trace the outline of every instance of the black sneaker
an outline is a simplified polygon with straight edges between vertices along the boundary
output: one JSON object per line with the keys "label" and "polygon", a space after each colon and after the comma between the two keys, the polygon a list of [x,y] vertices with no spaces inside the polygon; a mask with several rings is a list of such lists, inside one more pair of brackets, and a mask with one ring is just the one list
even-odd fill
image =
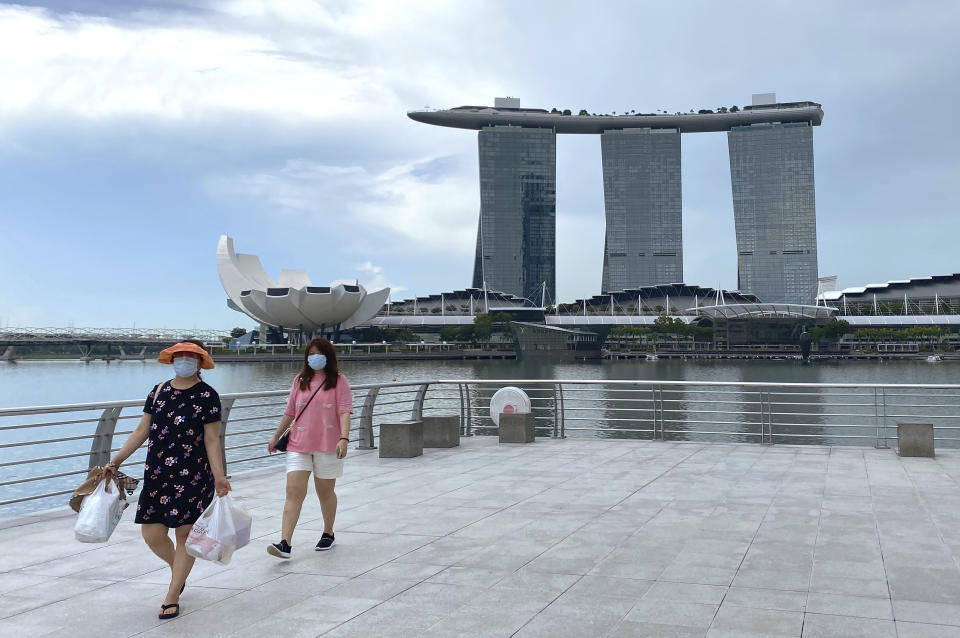
{"label": "black sneaker", "polygon": [[292,548],[286,540],[282,540],[278,543],[275,543],[268,546],[267,551],[270,555],[280,558],[289,559],[291,554]]}
{"label": "black sneaker", "polygon": [[333,534],[328,534],[324,532],[322,535],[315,548],[316,551],[323,551],[331,549],[335,543],[335,538]]}

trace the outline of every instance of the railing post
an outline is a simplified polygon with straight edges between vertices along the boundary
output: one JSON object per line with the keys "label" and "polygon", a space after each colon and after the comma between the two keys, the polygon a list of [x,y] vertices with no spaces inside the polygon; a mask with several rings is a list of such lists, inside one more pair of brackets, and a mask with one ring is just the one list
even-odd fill
{"label": "railing post", "polygon": [[874,397],[876,421],[876,438],[875,447],[878,449],[887,448],[885,431],[886,427],[886,403],[885,390],[882,388],[874,388]]}
{"label": "railing post", "polygon": [[467,436],[472,436],[472,408],[470,396],[470,391],[469,386],[465,386],[466,409],[467,425]]}
{"label": "railing post", "polygon": [[460,402],[460,432],[461,436],[466,436],[466,413],[465,408],[464,385],[460,383],[457,383]]}
{"label": "railing post", "polygon": [[557,384],[553,384],[553,427],[552,438],[558,438],[558,405],[557,388]]}
{"label": "railing post", "polygon": [[557,395],[559,396],[559,411],[560,431],[559,438],[565,438],[565,408],[562,384],[556,384]]}
{"label": "railing post", "polygon": [[654,390],[654,440],[657,440],[657,414],[660,413],[660,435],[659,437],[662,442],[664,440],[663,407],[663,403],[662,386],[658,385]]}
{"label": "railing post", "polygon": [[88,468],[101,467],[109,461],[112,454],[112,439],[122,407],[112,407],[104,409],[98,422],[91,446]]}
{"label": "railing post", "polygon": [[236,399],[221,399],[221,424],[219,436],[224,473],[229,477],[229,473],[227,464],[225,434],[226,434],[226,428],[230,413]]}
{"label": "railing post", "polygon": [[411,420],[416,421],[422,420],[423,416],[423,405],[426,393],[430,383],[425,383],[418,387],[414,401],[411,416]]}
{"label": "railing post", "polygon": [[375,387],[368,390],[361,410],[358,449],[377,449],[374,443],[373,422],[373,412],[380,387]]}
{"label": "railing post", "polygon": [[883,436],[882,441],[882,448],[888,448],[887,442],[886,429],[887,408],[886,401],[885,389],[881,388],[882,410],[882,415],[883,419],[882,424],[882,432]]}
{"label": "railing post", "polygon": [[773,399],[771,396],[770,391],[767,391],[767,445],[773,445]]}
{"label": "railing post", "polygon": [[761,445],[772,445],[772,410],[769,390],[765,393],[761,388],[760,393],[760,421]]}

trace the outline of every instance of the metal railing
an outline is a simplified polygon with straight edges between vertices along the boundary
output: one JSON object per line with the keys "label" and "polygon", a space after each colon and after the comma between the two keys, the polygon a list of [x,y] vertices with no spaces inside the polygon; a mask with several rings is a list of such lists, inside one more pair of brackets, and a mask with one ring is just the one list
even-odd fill
{"label": "metal railing", "polygon": [[[960,447],[960,385],[852,384],[599,380],[478,380],[450,379],[354,386],[352,441],[359,450],[376,448],[380,424],[438,414],[459,414],[462,435],[493,435],[498,431],[489,416],[490,399],[497,389],[509,385],[520,387],[530,398],[538,437],[715,441],[732,443],[858,445],[886,447],[895,439],[897,422],[932,422],[937,447]],[[0,409],[0,516],[61,504],[90,468],[101,465],[119,448],[142,415],[143,399],[110,402]],[[276,427],[286,405],[287,390],[221,394],[223,425],[220,439],[228,471],[278,464],[280,457],[266,454],[265,444]],[[144,446],[122,466],[137,477],[145,456]]]}
{"label": "metal railing", "polygon": [[488,416],[489,402],[495,390],[508,384],[522,388],[530,397],[538,435],[663,440],[693,440],[780,444],[870,445],[883,448],[896,438],[897,423],[922,421],[933,424],[937,446],[960,447],[960,384],[857,384],[593,380],[499,380],[479,381],[445,380],[438,383],[467,385],[472,395],[463,414],[466,432],[496,430]]}
{"label": "metal railing", "polygon": [[[0,516],[24,512],[38,508],[20,504],[42,501],[51,507],[62,502],[83,479],[90,468],[103,465],[124,442],[143,415],[144,400],[119,401],[0,409]],[[220,394],[222,410],[221,446],[228,471],[276,464],[283,455],[268,455],[265,444],[277,426],[285,409],[288,390]],[[419,419],[425,411],[424,400],[428,384],[424,382],[362,385],[352,386],[354,396],[351,441],[360,449],[373,449],[379,436],[379,423],[391,420]],[[120,467],[124,471],[138,477],[145,458],[144,445]]]}

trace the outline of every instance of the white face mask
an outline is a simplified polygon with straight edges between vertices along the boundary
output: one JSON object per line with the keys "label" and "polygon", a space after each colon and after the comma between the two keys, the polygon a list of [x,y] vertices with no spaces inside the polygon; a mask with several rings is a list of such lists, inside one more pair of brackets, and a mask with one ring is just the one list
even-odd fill
{"label": "white face mask", "polygon": [[307,358],[307,363],[313,370],[318,371],[322,370],[326,367],[327,359],[324,354],[310,354]]}
{"label": "white face mask", "polygon": [[174,358],[172,365],[176,375],[182,378],[188,378],[193,376],[198,372],[199,363],[197,360],[191,357],[182,356]]}

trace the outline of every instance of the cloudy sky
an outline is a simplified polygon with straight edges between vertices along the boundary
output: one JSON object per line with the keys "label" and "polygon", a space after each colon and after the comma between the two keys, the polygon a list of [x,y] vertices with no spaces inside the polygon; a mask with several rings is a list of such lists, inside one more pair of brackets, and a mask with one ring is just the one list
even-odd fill
{"label": "cloudy sky", "polygon": [[[954,121],[960,104],[960,2],[758,2],[386,1],[307,1],[123,2],[93,1],[0,4],[0,323],[5,326],[230,327],[252,323],[227,308],[214,263],[218,235],[231,234],[239,251],[259,254],[268,272],[304,267],[318,284],[355,277],[369,288],[392,285],[395,299],[461,288],[470,283],[479,200],[475,133],[416,124],[404,114],[415,108],[491,103],[496,95],[519,96],[525,106],[597,111],[678,111],[748,103],[753,92],[776,92],[780,101],[813,100],[823,104],[825,120],[815,133],[820,275],[837,274],[842,287],[960,270],[957,185],[960,168],[960,129]],[[683,138],[684,277],[688,283],[736,287],[736,252],[725,134],[699,134]],[[599,140],[592,135],[558,138],[558,297],[568,300],[599,292],[603,238],[603,206]]]}

